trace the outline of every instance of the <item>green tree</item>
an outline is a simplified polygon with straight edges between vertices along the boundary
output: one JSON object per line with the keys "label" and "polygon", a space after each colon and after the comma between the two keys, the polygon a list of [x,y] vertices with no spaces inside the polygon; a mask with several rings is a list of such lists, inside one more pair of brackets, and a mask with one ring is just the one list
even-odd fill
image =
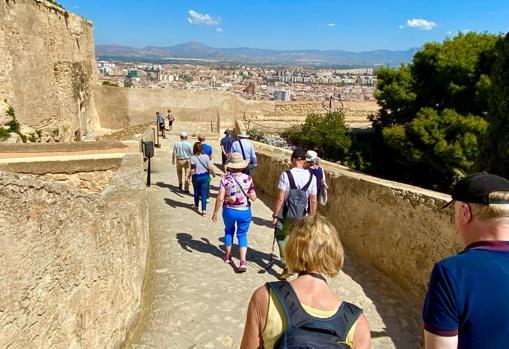
{"label": "green tree", "polygon": [[417,182],[424,180],[429,181],[435,185],[437,189],[447,189],[449,184],[458,173],[467,173],[473,170],[480,152],[480,144],[487,130],[488,124],[483,118],[472,115],[464,116],[451,109],[445,109],[441,113],[431,108],[423,108],[411,122],[383,129],[383,141],[399,155],[399,160],[408,165],[408,170],[413,172]]}
{"label": "green tree", "polygon": [[404,124],[412,120],[422,108],[429,107],[441,112],[446,109],[453,109],[460,113],[486,116],[488,111],[488,97],[491,85],[489,77],[495,57],[494,49],[501,36],[489,34],[469,33],[458,35],[441,43],[434,42],[425,44],[422,50],[416,53],[411,65],[402,65],[399,69],[383,68],[377,72],[378,83],[375,95],[381,108],[380,113],[372,118],[374,126],[380,128]]}
{"label": "green tree", "polygon": [[500,41],[495,52],[495,58],[496,58],[491,77],[492,89],[490,99],[490,104],[488,120],[490,123],[483,147],[482,156],[480,159],[480,169],[485,169],[490,172],[509,177],[509,33],[507,33],[504,39]]}
{"label": "green tree", "polygon": [[282,136],[290,143],[305,149],[314,149],[324,158],[335,161],[345,159],[347,155],[352,142],[350,137],[349,130],[345,123],[343,114],[338,112],[332,112],[334,113],[320,114],[313,113],[308,115],[304,124],[295,126],[285,131]]}

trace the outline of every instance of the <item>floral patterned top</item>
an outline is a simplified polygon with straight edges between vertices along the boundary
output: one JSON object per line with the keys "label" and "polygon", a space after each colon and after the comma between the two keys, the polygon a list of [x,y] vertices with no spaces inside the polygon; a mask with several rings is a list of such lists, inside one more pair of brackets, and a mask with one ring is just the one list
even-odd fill
{"label": "floral patterned top", "polygon": [[[240,210],[247,210],[249,207],[248,201],[246,197],[240,188],[237,182],[241,185],[245,193],[249,195],[251,193],[255,190],[254,184],[251,176],[247,175],[243,173],[233,173],[224,176],[220,183],[220,191],[225,191],[225,197],[223,207],[228,208]],[[233,177],[238,181],[236,182]]]}

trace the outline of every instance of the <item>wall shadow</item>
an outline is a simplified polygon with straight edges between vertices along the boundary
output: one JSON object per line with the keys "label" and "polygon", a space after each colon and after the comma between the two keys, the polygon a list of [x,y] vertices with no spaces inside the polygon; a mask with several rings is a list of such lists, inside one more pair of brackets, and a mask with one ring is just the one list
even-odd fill
{"label": "wall shadow", "polygon": [[[384,274],[368,262],[363,260],[350,250],[345,249],[345,260],[342,271],[359,284],[366,295],[373,303],[377,311],[385,324],[385,329],[381,331],[372,331],[372,338],[389,337],[393,342],[396,348],[402,348],[421,347],[423,343],[422,336],[422,330],[420,322],[420,305],[415,303],[412,299],[405,294],[402,289],[398,286]],[[414,337],[414,342],[408,342],[405,338]],[[407,335],[411,332],[411,336]]]}

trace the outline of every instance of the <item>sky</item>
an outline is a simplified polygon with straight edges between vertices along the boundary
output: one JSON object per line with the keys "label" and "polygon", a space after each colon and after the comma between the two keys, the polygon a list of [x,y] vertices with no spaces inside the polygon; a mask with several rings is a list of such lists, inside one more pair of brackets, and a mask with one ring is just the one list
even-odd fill
{"label": "sky", "polygon": [[333,49],[353,51],[367,51],[379,49],[402,50],[421,46],[426,42],[443,40],[460,32],[474,31],[500,34],[509,31],[509,0],[356,0],[185,0],[58,0],[65,8],[94,22],[95,44],[117,44],[140,48],[148,46],[167,47],[191,41],[197,41],[213,47],[244,47],[285,50],[292,49]]}

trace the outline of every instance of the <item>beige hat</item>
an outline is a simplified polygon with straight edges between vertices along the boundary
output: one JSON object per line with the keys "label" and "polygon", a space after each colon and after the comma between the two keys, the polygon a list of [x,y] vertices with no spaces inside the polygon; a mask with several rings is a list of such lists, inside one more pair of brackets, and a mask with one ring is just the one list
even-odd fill
{"label": "beige hat", "polygon": [[182,137],[187,137],[188,136],[187,132],[183,131],[180,133],[181,138]]}
{"label": "beige hat", "polygon": [[235,152],[231,154],[231,156],[226,165],[228,168],[237,169],[242,169],[247,167],[248,165],[248,161],[243,159],[242,154],[238,152]]}
{"label": "beige hat", "polygon": [[250,138],[250,137],[245,131],[241,131],[239,135],[239,138]]}

